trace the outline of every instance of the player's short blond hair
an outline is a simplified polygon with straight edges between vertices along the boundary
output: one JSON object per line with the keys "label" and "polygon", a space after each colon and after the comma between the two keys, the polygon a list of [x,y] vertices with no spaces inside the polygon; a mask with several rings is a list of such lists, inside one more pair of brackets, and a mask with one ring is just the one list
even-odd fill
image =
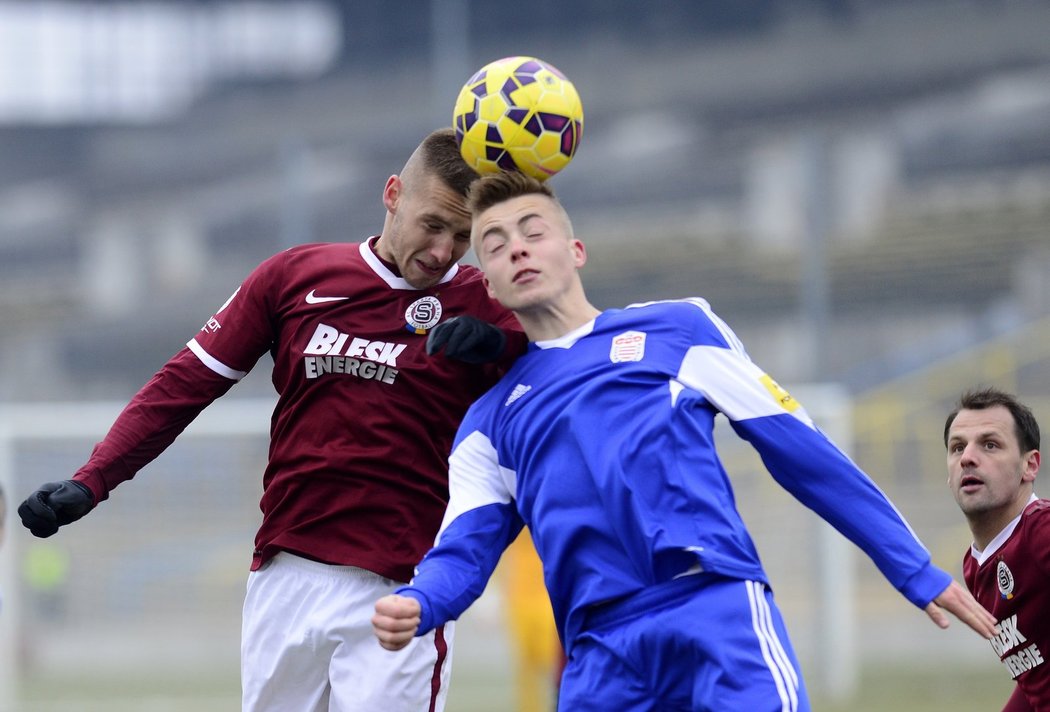
{"label": "player's short blond hair", "polygon": [[471,186],[468,196],[467,206],[473,217],[496,205],[521,196],[533,194],[544,195],[557,203],[558,200],[553,190],[549,185],[523,173],[508,171],[485,175]]}
{"label": "player's short blond hair", "polygon": [[[563,222],[567,238],[574,239],[574,231],[570,218],[554,191],[547,183],[522,173],[510,171],[484,175],[472,185],[467,196],[467,207],[471,214],[473,220],[490,208],[512,199],[529,195],[543,195],[552,202]],[[472,245],[474,242],[474,235],[472,231]],[[475,250],[479,246],[474,244]]]}

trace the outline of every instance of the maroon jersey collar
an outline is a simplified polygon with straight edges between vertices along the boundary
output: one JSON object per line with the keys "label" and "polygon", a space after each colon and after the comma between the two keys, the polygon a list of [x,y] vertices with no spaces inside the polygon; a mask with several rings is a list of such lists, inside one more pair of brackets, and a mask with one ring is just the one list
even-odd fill
{"label": "maroon jersey collar", "polygon": [[[419,289],[411,285],[401,276],[394,273],[378,256],[374,251],[373,244],[379,237],[373,237],[360,244],[360,254],[365,262],[379,277],[385,281],[390,288],[394,289],[413,290],[420,291]],[[459,270],[459,266],[457,262],[447,271],[438,284],[445,284],[454,279]]]}

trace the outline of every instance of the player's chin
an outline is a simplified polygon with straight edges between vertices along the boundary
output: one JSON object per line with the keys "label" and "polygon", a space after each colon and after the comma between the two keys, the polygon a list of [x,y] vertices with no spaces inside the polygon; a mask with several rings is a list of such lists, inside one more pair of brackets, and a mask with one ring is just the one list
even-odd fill
{"label": "player's chin", "polygon": [[536,290],[532,290],[527,287],[522,288],[510,289],[502,296],[498,296],[499,301],[507,308],[516,311],[529,311],[543,306],[545,302],[543,295]]}
{"label": "player's chin", "polygon": [[447,271],[436,272],[420,269],[415,269],[407,272],[403,275],[405,280],[415,289],[428,289],[438,284]]}

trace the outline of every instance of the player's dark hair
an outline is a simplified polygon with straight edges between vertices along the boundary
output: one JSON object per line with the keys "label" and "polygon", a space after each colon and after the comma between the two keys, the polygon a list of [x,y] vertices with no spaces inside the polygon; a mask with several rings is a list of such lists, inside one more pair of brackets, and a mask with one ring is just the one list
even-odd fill
{"label": "player's dark hair", "polygon": [[460,153],[454,130],[450,127],[432,131],[419,146],[419,154],[425,173],[438,176],[446,186],[460,194],[466,196],[472,184],[480,176],[464,160]]}
{"label": "player's dark hair", "polygon": [[544,195],[558,202],[553,190],[545,183],[522,173],[509,171],[485,175],[472,186],[467,198],[468,208],[474,217],[493,206],[524,195],[537,194]]}
{"label": "player's dark hair", "polygon": [[1004,407],[1010,412],[1015,424],[1015,433],[1022,453],[1040,449],[1040,429],[1033,412],[1013,395],[992,387],[964,391],[957,405],[948,416],[944,428],[944,441],[947,448],[950,427],[961,410],[982,410],[998,406]]}

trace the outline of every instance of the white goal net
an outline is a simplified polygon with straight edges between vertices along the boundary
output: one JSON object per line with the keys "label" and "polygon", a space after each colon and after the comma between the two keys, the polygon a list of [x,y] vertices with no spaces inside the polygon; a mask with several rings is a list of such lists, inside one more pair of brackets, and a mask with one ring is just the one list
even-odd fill
{"label": "white goal net", "polygon": [[68,677],[142,679],[175,671],[191,680],[222,673],[237,683],[240,611],[259,515],[258,504],[268,445],[269,418],[273,400],[230,400],[213,403],[163,454],[81,520],[45,540],[32,537],[18,522],[17,504],[42,483],[69,478],[85,460],[123,407],[122,403],[0,405],[0,479],[8,499],[7,537],[0,555],[0,583],[4,604],[0,617],[0,710],[28,709],[22,698],[32,696],[33,680]]}

